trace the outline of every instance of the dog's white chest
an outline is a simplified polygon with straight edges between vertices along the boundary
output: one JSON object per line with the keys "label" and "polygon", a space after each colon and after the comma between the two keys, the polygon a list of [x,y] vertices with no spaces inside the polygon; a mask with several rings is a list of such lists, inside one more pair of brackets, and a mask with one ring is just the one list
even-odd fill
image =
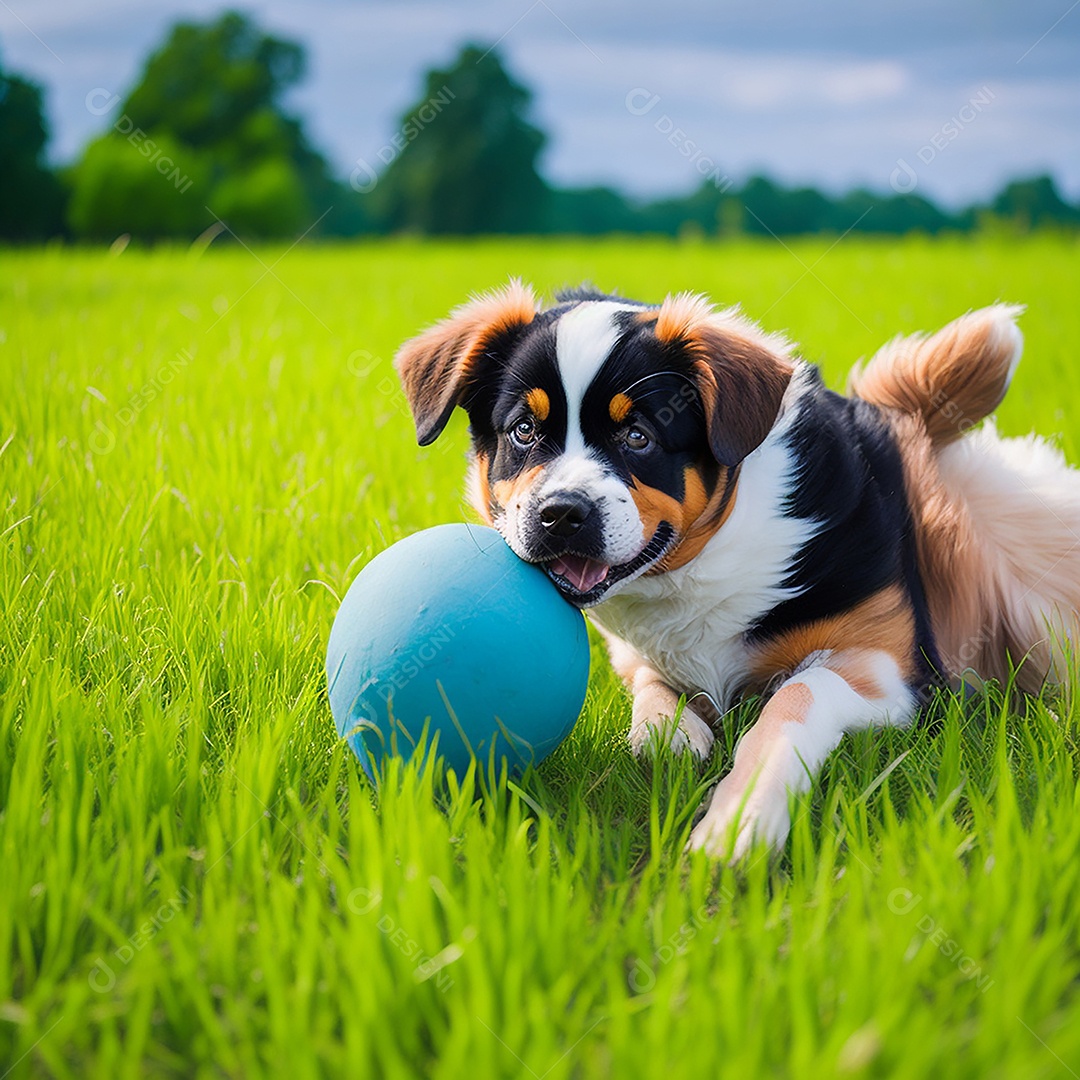
{"label": "dog's white chest", "polygon": [[703,610],[683,596],[671,603],[645,601],[637,604],[628,598],[614,597],[592,614],[604,629],[627,643],[678,692],[706,691],[720,708],[728,708],[748,671],[750,655],[744,640],[745,625],[722,609]]}
{"label": "dog's white chest", "polygon": [[783,500],[791,482],[793,464],[790,452],[776,431],[745,463],[732,515],[696,558],[681,568],[660,575],[638,578],[590,612],[604,629],[626,642],[678,692],[707,691],[720,707],[727,707],[748,676],[751,651],[745,640],[746,632],[769,610],[798,592],[785,583],[797,553],[816,531],[814,522],[782,514]]}

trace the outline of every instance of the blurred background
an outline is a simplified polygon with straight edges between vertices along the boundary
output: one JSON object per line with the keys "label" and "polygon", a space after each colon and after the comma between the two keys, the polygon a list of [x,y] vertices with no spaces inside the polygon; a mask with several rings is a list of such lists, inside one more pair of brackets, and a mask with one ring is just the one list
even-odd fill
{"label": "blurred background", "polygon": [[1080,227],[1080,0],[954,0],[806,5],[787,0],[750,4],[459,0],[455,2],[264,2],[236,11],[196,0],[0,0],[0,241],[161,239],[208,243],[220,235],[254,240],[399,234],[555,234],[770,235],[1067,229]]}

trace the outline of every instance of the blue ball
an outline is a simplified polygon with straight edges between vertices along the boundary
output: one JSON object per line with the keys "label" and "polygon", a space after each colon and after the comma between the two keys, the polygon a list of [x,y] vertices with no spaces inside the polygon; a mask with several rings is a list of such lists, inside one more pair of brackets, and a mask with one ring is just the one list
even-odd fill
{"label": "blue ball", "polygon": [[543,759],[570,733],[584,703],[589,671],[589,647],[583,614],[566,602],[541,570],[519,559],[493,528],[450,523],[417,533],[384,550],[361,571],[347,592],[330,633],[327,662],[330,703],[339,734],[347,739],[372,780],[385,752],[409,757],[427,722],[430,741],[438,731],[438,752],[461,777],[470,763],[470,749],[485,765],[494,745],[498,762],[504,755],[514,770]]}

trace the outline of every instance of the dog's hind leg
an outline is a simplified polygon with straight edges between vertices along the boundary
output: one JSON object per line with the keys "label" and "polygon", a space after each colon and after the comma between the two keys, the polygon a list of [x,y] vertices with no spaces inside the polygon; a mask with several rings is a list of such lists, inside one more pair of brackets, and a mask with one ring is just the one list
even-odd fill
{"label": "dog's hind leg", "polygon": [[1012,662],[1020,689],[1036,691],[1044,680],[1063,682],[1068,676],[1073,651],[1080,642],[1077,613],[1080,609],[1080,472],[1069,467],[1058,450],[1036,437],[1002,439],[990,424],[939,453],[937,464],[942,495],[936,505],[951,504],[951,513],[935,515],[934,502],[928,499],[922,514],[929,547],[924,576],[942,657],[954,670],[971,666],[981,676],[1006,680]]}

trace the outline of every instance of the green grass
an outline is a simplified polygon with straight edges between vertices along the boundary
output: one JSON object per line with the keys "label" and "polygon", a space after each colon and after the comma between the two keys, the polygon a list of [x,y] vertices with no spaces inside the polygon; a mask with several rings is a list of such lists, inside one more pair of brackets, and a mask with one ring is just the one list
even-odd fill
{"label": "green grass", "polygon": [[476,799],[437,788],[431,775],[393,769],[379,802],[332,730],[321,665],[338,597],[372,554],[416,529],[462,517],[463,418],[433,448],[419,450],[389,363],[399,342],[475,290],[520,274],[544,290],[586,279],[649,300],[675,289],[701,289],[792,335],[838,386],[849,364],[898,331],[930,328],[997,298],[1027,302],[1027,356],[1000,417],[1006,432],[1040,429],[1080,461],[1080,315],[1075,242],[1003,240],[681,245],[656,242],[389,244],[310,250],[245,250],[3,253],[0,311],[0,1076],[631,1076],[1059,1077],[1080,1071],[1080,727],[1075,694],[1007,704],[1000,695],[937,704],[938,727],[863,735],[848,742],[797,811],[787,855],[739,874],[681,854],[698,799],[730,761],[731,732],[702,771],[678,760],[643,769],[623,745],[630,704],[598,651],[586,710],[569,741],[535,774]]}

